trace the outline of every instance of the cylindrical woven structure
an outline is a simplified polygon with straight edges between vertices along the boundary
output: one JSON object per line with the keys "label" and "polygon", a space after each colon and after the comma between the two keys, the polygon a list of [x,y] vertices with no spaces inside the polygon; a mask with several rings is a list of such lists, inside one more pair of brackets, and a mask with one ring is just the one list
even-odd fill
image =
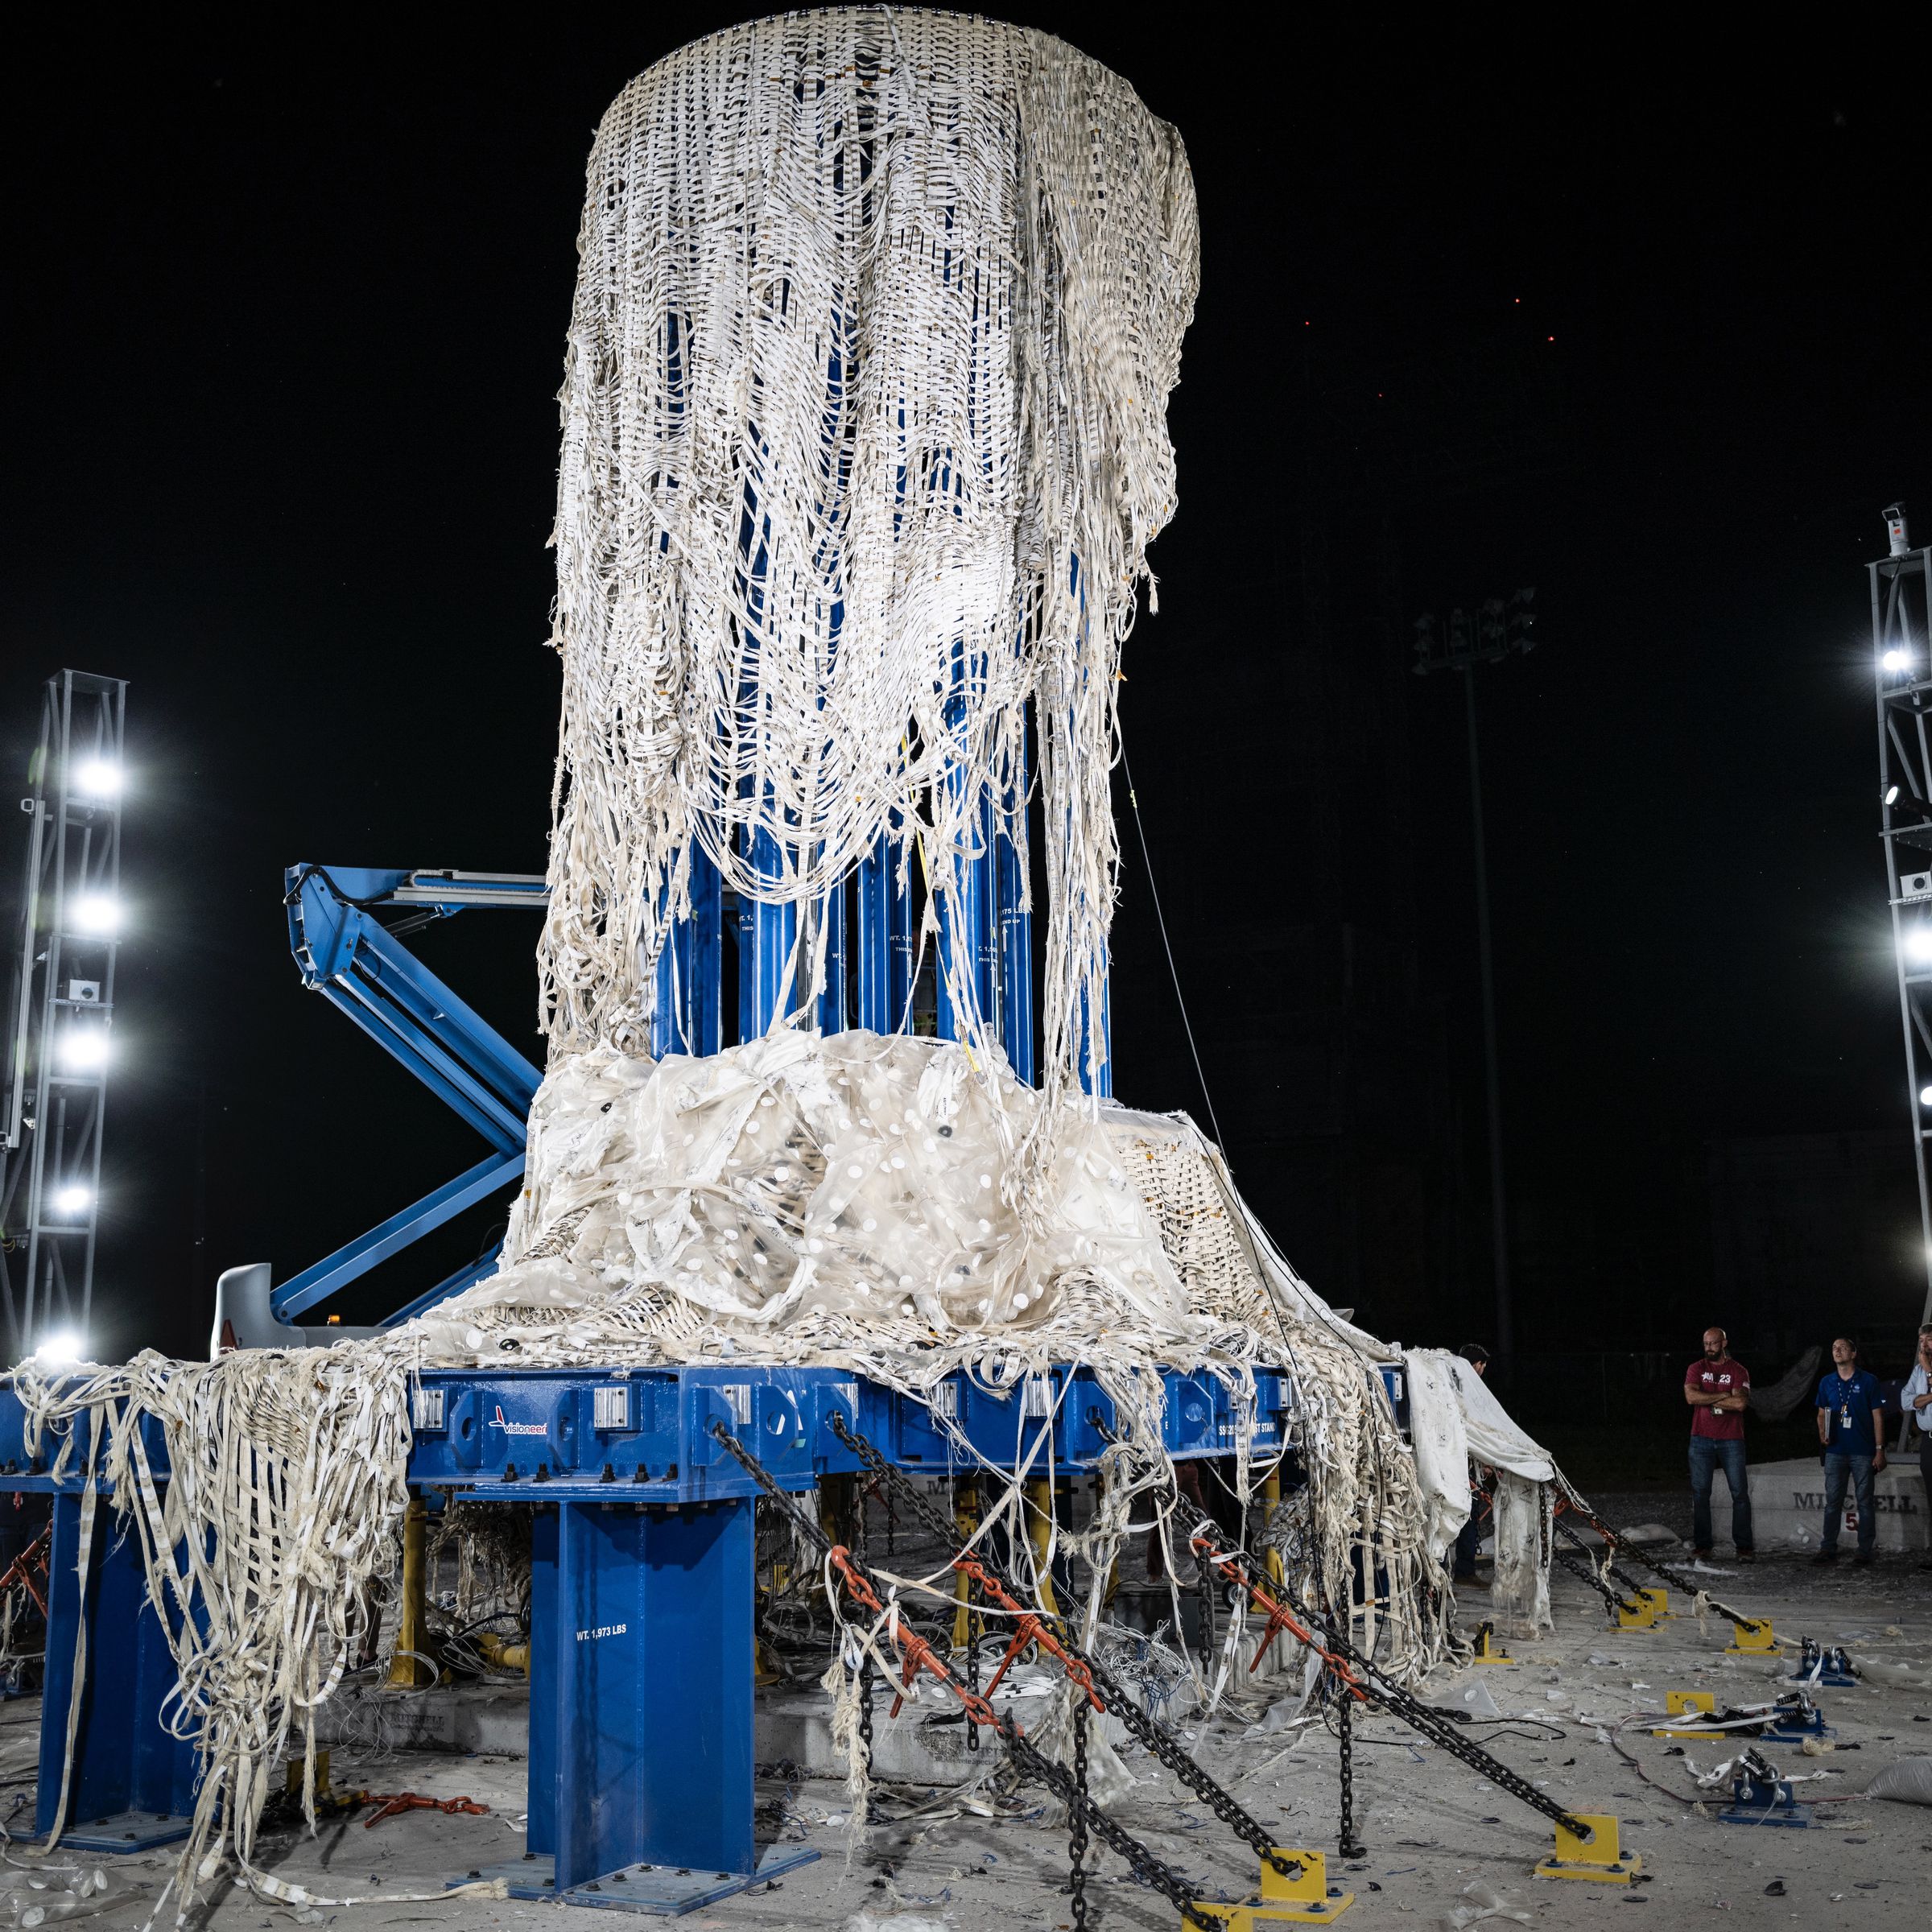
{"label": "cylindrical woven structure", "polygon": [[968,16],[857,7],[768,19],[708,37],[657,64],[623,90],[600,126],[591,157],[564,394],[555,642],[564,659],[564,707],[543,973],[543,1021],[555,1049],[645,1048],[658,954],[686,898],[694,843],[746,900],[811,904],[881,848],[926,890],[928,934],[960,890],[961,866],[993,836],[1026,849],[1026,712],[1033,706],[1050,894],[1043,1062],[1050,1087],[1071,1072],[1084,1002],[1099,1009],[1116,853],[1108,793],[1118,663],[1151,540],[1174,508],[1174,461],[1164,415],[1197,285],[1198,248],[1191,181],[1179,141],[1118,76],[1047,35]]}

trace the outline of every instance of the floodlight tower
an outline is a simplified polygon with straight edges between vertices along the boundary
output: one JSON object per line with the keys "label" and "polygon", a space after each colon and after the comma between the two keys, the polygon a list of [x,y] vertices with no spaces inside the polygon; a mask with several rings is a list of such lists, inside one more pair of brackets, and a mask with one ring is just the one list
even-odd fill
{"label": "floodlight tower", "polygon": [[1510,1282],[1490,917],[1473,673],[1477,663],[1499,661],[1514,650],[1525,654],[1535,646],[1534,588],[1521,588],[1509,599],[1492,598],[1482,604],[1473,621],[1462,609],[1451,611],[1445,634],[1432,614],[1417,620],[1415,675],[1451,670],[1462,673],[1465,703],[1472,814],[1480,980],[1483,1010],[1496,1310],[1495,1352],[1507,1370],[1513,1350],[1513,1319]]}
{"label": "floodlight tower", "polygon": [[7,1013],[7,1049],[0,1104],[0,1289],[4,1290],[8,1348],[14,1356],[31,1350],[56,1327],[77,1325],[84,1336],[91,1313],[104,1116],[110,1056],[119,917],[119,867],[126,681],[70,670],[47,679],[23,812],[30,816],[27,859],[19,914],[19,941]]}
{"label": "floodlight tower", "polygon": [[1889,553],[1869,564],[1875,685],[1880,757],[1881,837],[1885,855],[1921,1218],[1922,1257],[1928,1279],[1923,1320],[1932,1320],[1932,1196],[1928,1191],[1926,1141],[1932,1130],[1932,745],[1928,739],[1927,711],[1932,705],[1932,609],[1929,609],[1932,550],[1910,545],[1903,506],[1894,504],[1885,511]]}

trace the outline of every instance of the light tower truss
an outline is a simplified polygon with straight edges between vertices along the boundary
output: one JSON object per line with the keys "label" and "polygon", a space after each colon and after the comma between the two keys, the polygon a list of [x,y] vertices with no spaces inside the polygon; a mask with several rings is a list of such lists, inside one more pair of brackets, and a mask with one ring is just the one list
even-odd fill
{"label": "light tower truss", "polygon": [[1921,1255],[1928,1283],[1923,1319],[1932,1320],[1932,1194],[1928,1191],[1926,1142],[1932,1132],[1932,737],[1927,730],[1932,708],[1932,610],[1928,609],[1930,550],[1910,546],[1903,510],[1896,505],[1886,511],[1890,554],[1869,564],[1875,683],[1880,760],[1881,823],[1908,1083],[1908,1097],[1921,1217]]}
{"label": "light tower truss", "polygon": [[22,810],[30,821],[7,1022],[0,1168],[0,1272],[10,1355],[29,1352],[53,1328],[89,1322],[96,1253],[102,1141],[114,1018],[118,921],[125,681],[68,669],[45,683],[40,727]]}

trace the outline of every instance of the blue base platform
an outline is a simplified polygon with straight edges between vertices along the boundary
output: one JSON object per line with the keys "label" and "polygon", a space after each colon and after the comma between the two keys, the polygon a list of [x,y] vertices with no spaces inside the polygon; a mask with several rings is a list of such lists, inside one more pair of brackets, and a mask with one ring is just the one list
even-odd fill
{"label": "blue base platform", "polygon": [[93,1855],[140,1852],[185,1839],[192,1827],[190,1816],[130,1810],[116,1815],[88,1819],[63,1831],[58,1850]]}
{"label": "blue base platform", "polygon": [[[998,1390],[954,1376],[927,1403],[840,1371],[742,1365],[698,1368],[431,1370],[414,1389],[410,1485],[436,1499],[473,1497],[534,1509],[527,1858],[496,1869],[518,1897],[675,1916],[752,1888],[817,1856],[806,1847],[755,1844],[753,1740],[755,1483],[711,1435],[714,1422],[738,1435],[782,1486],[798,1492],[860,1466],[828,1427],[835,1413],[909,1473],[940,1476],[980,1465],[1062,1474],[1093,1468],[1106,1446],[1114,1407],[1085,1368],[1062,1367]],[[52,1827],[72,1699],[82,1702],[68,1818],[84,1822],[63,1840],[77,1850],[137,1850],[184,1835],[199,1774],[192,1748],[163,1729],[160,1715],[175,1682],[172,1654],[147,1594],[135,1542],[101,1509],[83,1583],[77,1542],[85,1440],[59,1484],[25,1452],[21,1405],[9,1381],[0,1387],[0,1488],[54,1492],[55,1543],[40,1748],[39,1832]],[[1166,1373],[1166,1446],[1179,1459],[1232,1453],[1242,1431],[1257,1458],[1282,1449],[1296,1397],[1289,1376],[1258,1373],[1256,1412],[1244,1418],[1213,1378]],[[167,1480],[165,1446],[151,1423],[143,1439],[156,1481]],[[85,1681],[74,1682],[74,1641],[81,1619],[89,1630]],[[1400,1373],[1380,1372],[1388,1400],[1403,1413]]]}
{"label": "blue base platform", "polygon": [[[770,1882],[819,1858],[818,1851],[804,1846],[774,1844],[764,1847],[753,1871],[747,1874],[645,1864],[620,1869],[568,1890],[560,1897],[563,1904],[663,1916],[679,1916]],[[473,1878],[502,1878],[513,1899],[556,1901],[553,1861],[526,1854],[523,1860],[480,1868],[467,1875]]]}

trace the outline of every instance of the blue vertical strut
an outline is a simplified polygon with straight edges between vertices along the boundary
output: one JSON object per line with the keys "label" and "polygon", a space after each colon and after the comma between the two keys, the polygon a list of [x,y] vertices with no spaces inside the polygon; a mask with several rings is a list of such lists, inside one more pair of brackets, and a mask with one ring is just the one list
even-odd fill
{"label": "blue vertical strut", "polygon": [[721,992],[722,888],[720,875],[700,843],[694,838],[691,848],[689,891],[691,908],[688,917],[678,919],[658,960],[652,1033],[652,1055],[658,1059],[671,1052],[703,1055],[715,1053],[721,1045]]}
{"label": "blue vertical strut", "polygon": [[[997,908],[1000,1031],[1003,1046],[1016,1076],[1030,1085],[1036,1081],[1031,912],[1023,906],[1026,886],[1018,848],[1010,836],[1002,831],[994,842],[995,881],[993,902]],[[1019,781],[1008,790],[1004,804],[1009,822],[1018,822],[1026,808],[1030,747],[1024,719],[1021,724],[1022,769]]]}

